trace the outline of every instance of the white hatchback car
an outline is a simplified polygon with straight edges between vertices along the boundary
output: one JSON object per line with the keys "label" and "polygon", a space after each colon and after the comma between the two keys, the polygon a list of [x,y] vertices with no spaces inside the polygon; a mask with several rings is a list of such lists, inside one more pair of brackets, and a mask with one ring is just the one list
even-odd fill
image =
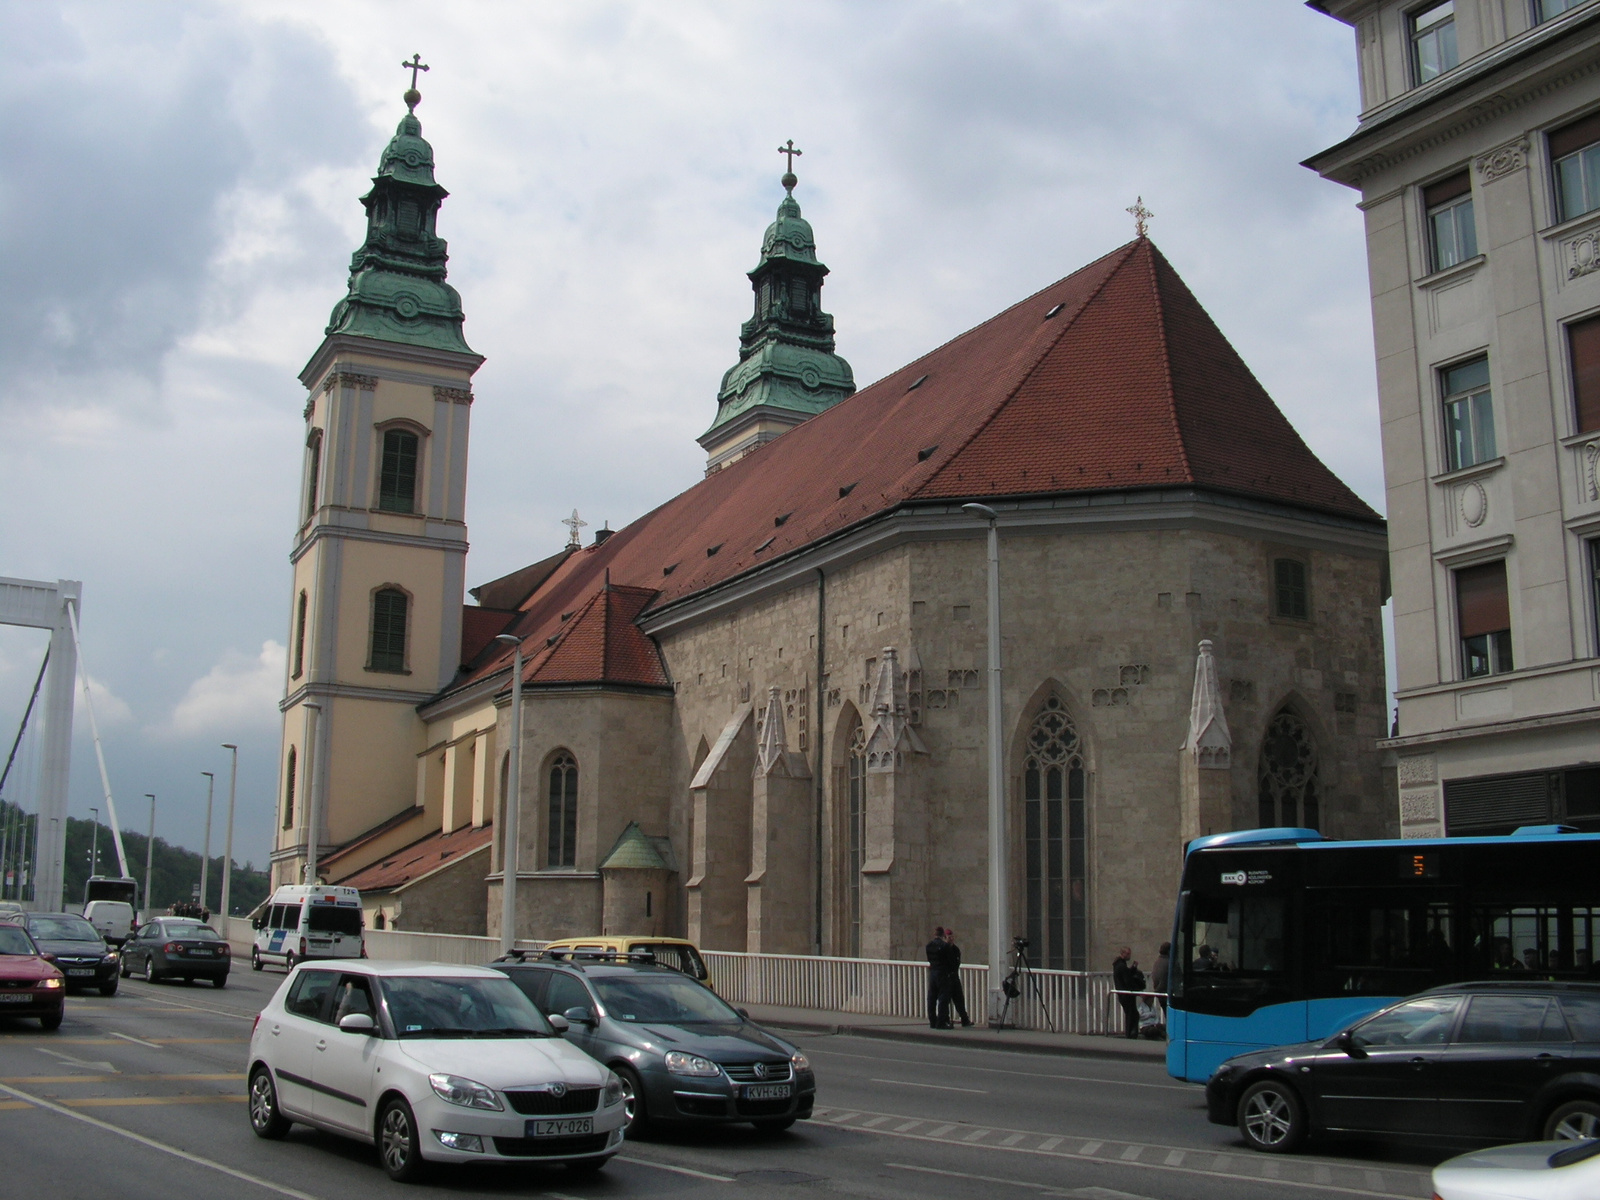
{"label": "white hatchback car", "polygon": [[560,1037],[562,1019],[545,1018],[505,974],[479,967],[355,960],[333,964],[305,963],[296,967],[256,1019],[250,1045],[248,1096],[251,1128],[263,1138],[282,1138],[295,1120],[375,1144],[389,1176],[405,1182],[417,1178],[427,1162],[557,1162],[575,1169],[597,1169],[619,1150],[623,1141],[624,1091],[615,1074]]}
{"label": "white hatchback car", "polygon": [[1600,1194],[1600,1140],[1529,1143],[1493,1147],[1450,1159],[1434,1169],[1432,1177],[1435,1200],[1591,1200]]}

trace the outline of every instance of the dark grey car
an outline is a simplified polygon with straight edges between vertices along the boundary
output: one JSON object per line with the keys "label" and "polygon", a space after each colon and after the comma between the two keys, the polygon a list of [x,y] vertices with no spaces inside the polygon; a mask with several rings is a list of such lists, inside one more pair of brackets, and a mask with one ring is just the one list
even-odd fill
{"label": "dark grey car", "polygon": [[113,996],[118,989],[119,954],[85,918],[76,914],[59,912],[47,913],[29,913],[7,914],[9,922],[24,927],[46,957],[54,961],[65,976],[68,992],[96,987],[103,996]]}
{"label": "dark grey car", "polygon": [[568,1040],[617,1073],[624,1083],[631,1131],[642,1131],[649,1122],[748,1122],[760,1129],[779,1131],[812,1114],[816,1084],[809,1062],[795,1047],[760,1028],[702,984],[669,967],[623,961],[558,962],[501,960],[489,965],[511,977],[543,1013],[565,1020]]}

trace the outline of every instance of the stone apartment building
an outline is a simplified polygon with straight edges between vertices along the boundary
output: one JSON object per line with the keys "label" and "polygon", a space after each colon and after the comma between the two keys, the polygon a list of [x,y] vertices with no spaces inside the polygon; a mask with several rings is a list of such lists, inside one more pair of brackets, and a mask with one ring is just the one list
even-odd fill
{"label": "stone apartment building", "polygon": [[1600,828],[1600,6],[1589,0],[1322,0],[1312,5],[1355,29],[1363,115],[1355,132],[1305,165],[1360,192],[1366,224],[1387,487],[1398,678],[1398,730],[1384,745],[1397,755],[1399,812],[1405,836],[1507,832],[1518,825],[1560,822]]}
{"label": "stone apartment building", "polygon": [[[961,509],[978,500],[999,512],[1012,931],[1030,937],[1037,966],[1102,969],[1123,941],[1148,961],[1169,929],[1183,841],[1199,834],[1262,824],[1315,825],[1339,836],[1381,836],[1393,823],[1375,740],[1384,732],[1384,523],[1309,451],[1163,256],[1143,235],[858,392],[821,302],[824,268],[790,176],[750,278],[753,307],[706,435],[707,477],[620,530],[607,530],[463,595],[465,443],[477,357],[465,346],[460,305],[446,284],[431,149],[408,114],[368,195],[369,233],[325,341],[302,377],[309,391],[304,522],[297,534],[276,880],[302,872],[310,833],[307,790],[321,814],[322,875],[363,889],[374,925],[498,933],[505,805],[518,804],[517,935],[548,938],[610,930],[685,933],[711,949],[912,958],[936,922],[957,927],[970,958],[988,955],[984,525]],[[511,651],[499,634],[520,638],[524,656],[520,788],[509,795]]]}

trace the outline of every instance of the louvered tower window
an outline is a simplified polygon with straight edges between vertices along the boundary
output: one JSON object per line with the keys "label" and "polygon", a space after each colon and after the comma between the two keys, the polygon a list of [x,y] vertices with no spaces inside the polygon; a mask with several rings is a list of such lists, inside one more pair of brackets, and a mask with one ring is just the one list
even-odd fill
{"label": "louvered tower window", "polygon": [[374,671],[404,673],[408,609],[408,597],[398,589],[386,588],[374,594],[369,668]]}
{"label": "louvered tower window", "polygon": [[415,433],[401,429],[391,429],[384,432],[378,503],[379,510],[403,513],[414,513],[419,439]]}

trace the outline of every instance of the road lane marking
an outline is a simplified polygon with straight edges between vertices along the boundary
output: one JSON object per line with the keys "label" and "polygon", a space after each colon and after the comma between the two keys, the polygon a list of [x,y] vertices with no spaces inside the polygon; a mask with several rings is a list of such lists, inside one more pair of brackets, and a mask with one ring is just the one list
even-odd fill
{"label": "road lane marking", "polygon": [[1053,1136],[1040,1143],[1038,1149],[1042,1151],[1048,1151],[1052,1150],[1064,1140],[1058,1136]]}
{"label": "road lane marking", "polygon": [[[1132,1196],[1128,1193],[1113,1192],[1108,1189],[1089,1187],[1065,1190],[1058,1184],[1047,1184],[968,1173],[902,1163],[887,1162],[883,1165],[890,1168],[946,1177],[1010,1186],[1036,1191],[1048,1196],[1104,1197],[1109,1195]],[[1347,1194],[1379,1197],[1383,1200],[1414,1200],[1393,1193],[1369,1192],[1330,1186],[1327,1190]],[[1174,1170],[1184,1173],[1206,1173],[1187,1171],[1181,1168],[1167,1168],[1154,1164],[1131,1164],[1161,1170]],[[1314,1185],[1296,1184],[1292,1186],[1309,1187]],[[1267,1182],[1249,1178],[1248,1182]],[[1289,1181],[1271,1181],[1281,1185]]]}
{"label": "road lane marking", "polygon": [[190,1095],[123,1097],[106,1097],[63,1099],[58,1102],[72,1108],[111,1107],[134,1107],[170,1105],[244,1102],[247,1098],[244,1094],[234,1095]]}
{"label": "road lane marking", "polygon": [[108,1061],[90,1061],[81,1059],[44,1047],[34,1047],[41,1053],[78,1067],[104,1074],[119,1074],[118,1069]]}
{"label": "road lane marking", "polygon": [[[1139,1082],[1116,1078],[1097,1077],[964,1065],[959,1069],[964,1072],[996,1073],[1011,1076],[1078,1082],[1087,1082],[1129,1087],[1163,1090],[1176,1090],[1198,1095],[1201,1091],[1201,1085],[1189,1084]],[[863,1054],[817,1047],[808,1047],[807,1055],[827,1055],[868,1060],[881,1064],[890,1063],[917,1066],[931,1065],[917,1059]],[[1019,1053],[1014,1051],[995,1051],[995,1053]]]}
{"label": "road lane marking", "polygon": [[227,1010],[163,999],[151,996],[141,998],[170,1008],[179,1008],[250,1021],[254,1021],[257,1014],[253,1013],[243,1013],[236,1010]]}
{"label": "road lane marking", "polygon": [[46,1085],[140,1082],[187,1082],[242,1081],[247,1077],[242,1073],[186,1074],[118,1074],[112,1075],[55,1076],[33,1075],[0,1076],[0,1082],[24,1085]]}
{"label": "road lane marking", "polygon": [[194,1164],[211,1169],[235,1179],[296,1200],[320,1200],[311,1194],[275,1183],[178,1148],[46,1099],[23,1092],[8,1085],[0,1084],[0,1090],[28,1103],[84,1123]]}
{"label": "road lane marking", "polygon": [[0,1111],[8,1111],[26,1109],[32,1109],[33,1105],[25,1101],[13,1100],[7,1101],[0,1101]]}
{"label": "road lane marking", "polygon": [[921,1119],[908,1121],[896,1127],[896,1132],[904,1132],[916,1127],[916,1126],[924,1123]]}
{"label": "road lane marking", "polygon": [[880,1083],[929,1089],[978,1094],[988,1094],[987,1089],[979,1089],[888,1079],[873,1078],[868,1081]]}
{"label": "road lane marking", "polygon": [[[1186,1156],[1185,1151],[1181,1150],[1172,1150],[1166,1155],[1165,1162],[1168,1165],[1177,1166],[1182,1164]],[[1331,1177],[1326,1181],[1331,1182]]]}
{"label": "road lane marking", "polygon": [[931,1140],[936,1140],[941,1139],[955,1129],[958,1126],[951,1124],[947,1124],[930,1131],[926,1136]]}
{"label": "road lane marking", "polygon": [[1121,1160],[1126,1161],[1134,1161],[1139,1160],[1143,1147],[1139,1145],[1130,1145],[1125,1147],[1120,1156]]}
{"label": "road lane marking", "polygon": [[688,1176],[713,1181],[731,1183],[736,1181],[735,1177],[705,1172],[689,1168],[651,1160],[618,1155],[616,1160],[636,1165],[641,1165]]}
{"label": "road lane marking", "polygon": [[152,1048],[164,1048],[159,1044],[116,1031],[110,1031],[110,1036],[125,1040],[129,1042]]}
{"label": "road lane marking", "polygon": [[885,1123],[892,1118],[880,1115],[864,1123],[864,1126],[870,1128]]}
{"label": "road lane marking", "polygon": [[1000,1145],[1005,1146],[1014,1145],[1023,1140],[1025,1135],[1021,1133],[1014,1133],[1001,1140]]}
{"label": "road lane marking", "polygon": [[984,1128],[980,1128],[963,1135],[961,1141],[970,1143],[978,1141],[993,1131]]}
{"label": "road lane marking", "polygon": [[1076,1153],[1081,1156],[1091,1156],[1097,1153],[1103,1147],[1103,1142],[1097,1141],[1091,1141],[1086,1143],[1078,1149]]}

